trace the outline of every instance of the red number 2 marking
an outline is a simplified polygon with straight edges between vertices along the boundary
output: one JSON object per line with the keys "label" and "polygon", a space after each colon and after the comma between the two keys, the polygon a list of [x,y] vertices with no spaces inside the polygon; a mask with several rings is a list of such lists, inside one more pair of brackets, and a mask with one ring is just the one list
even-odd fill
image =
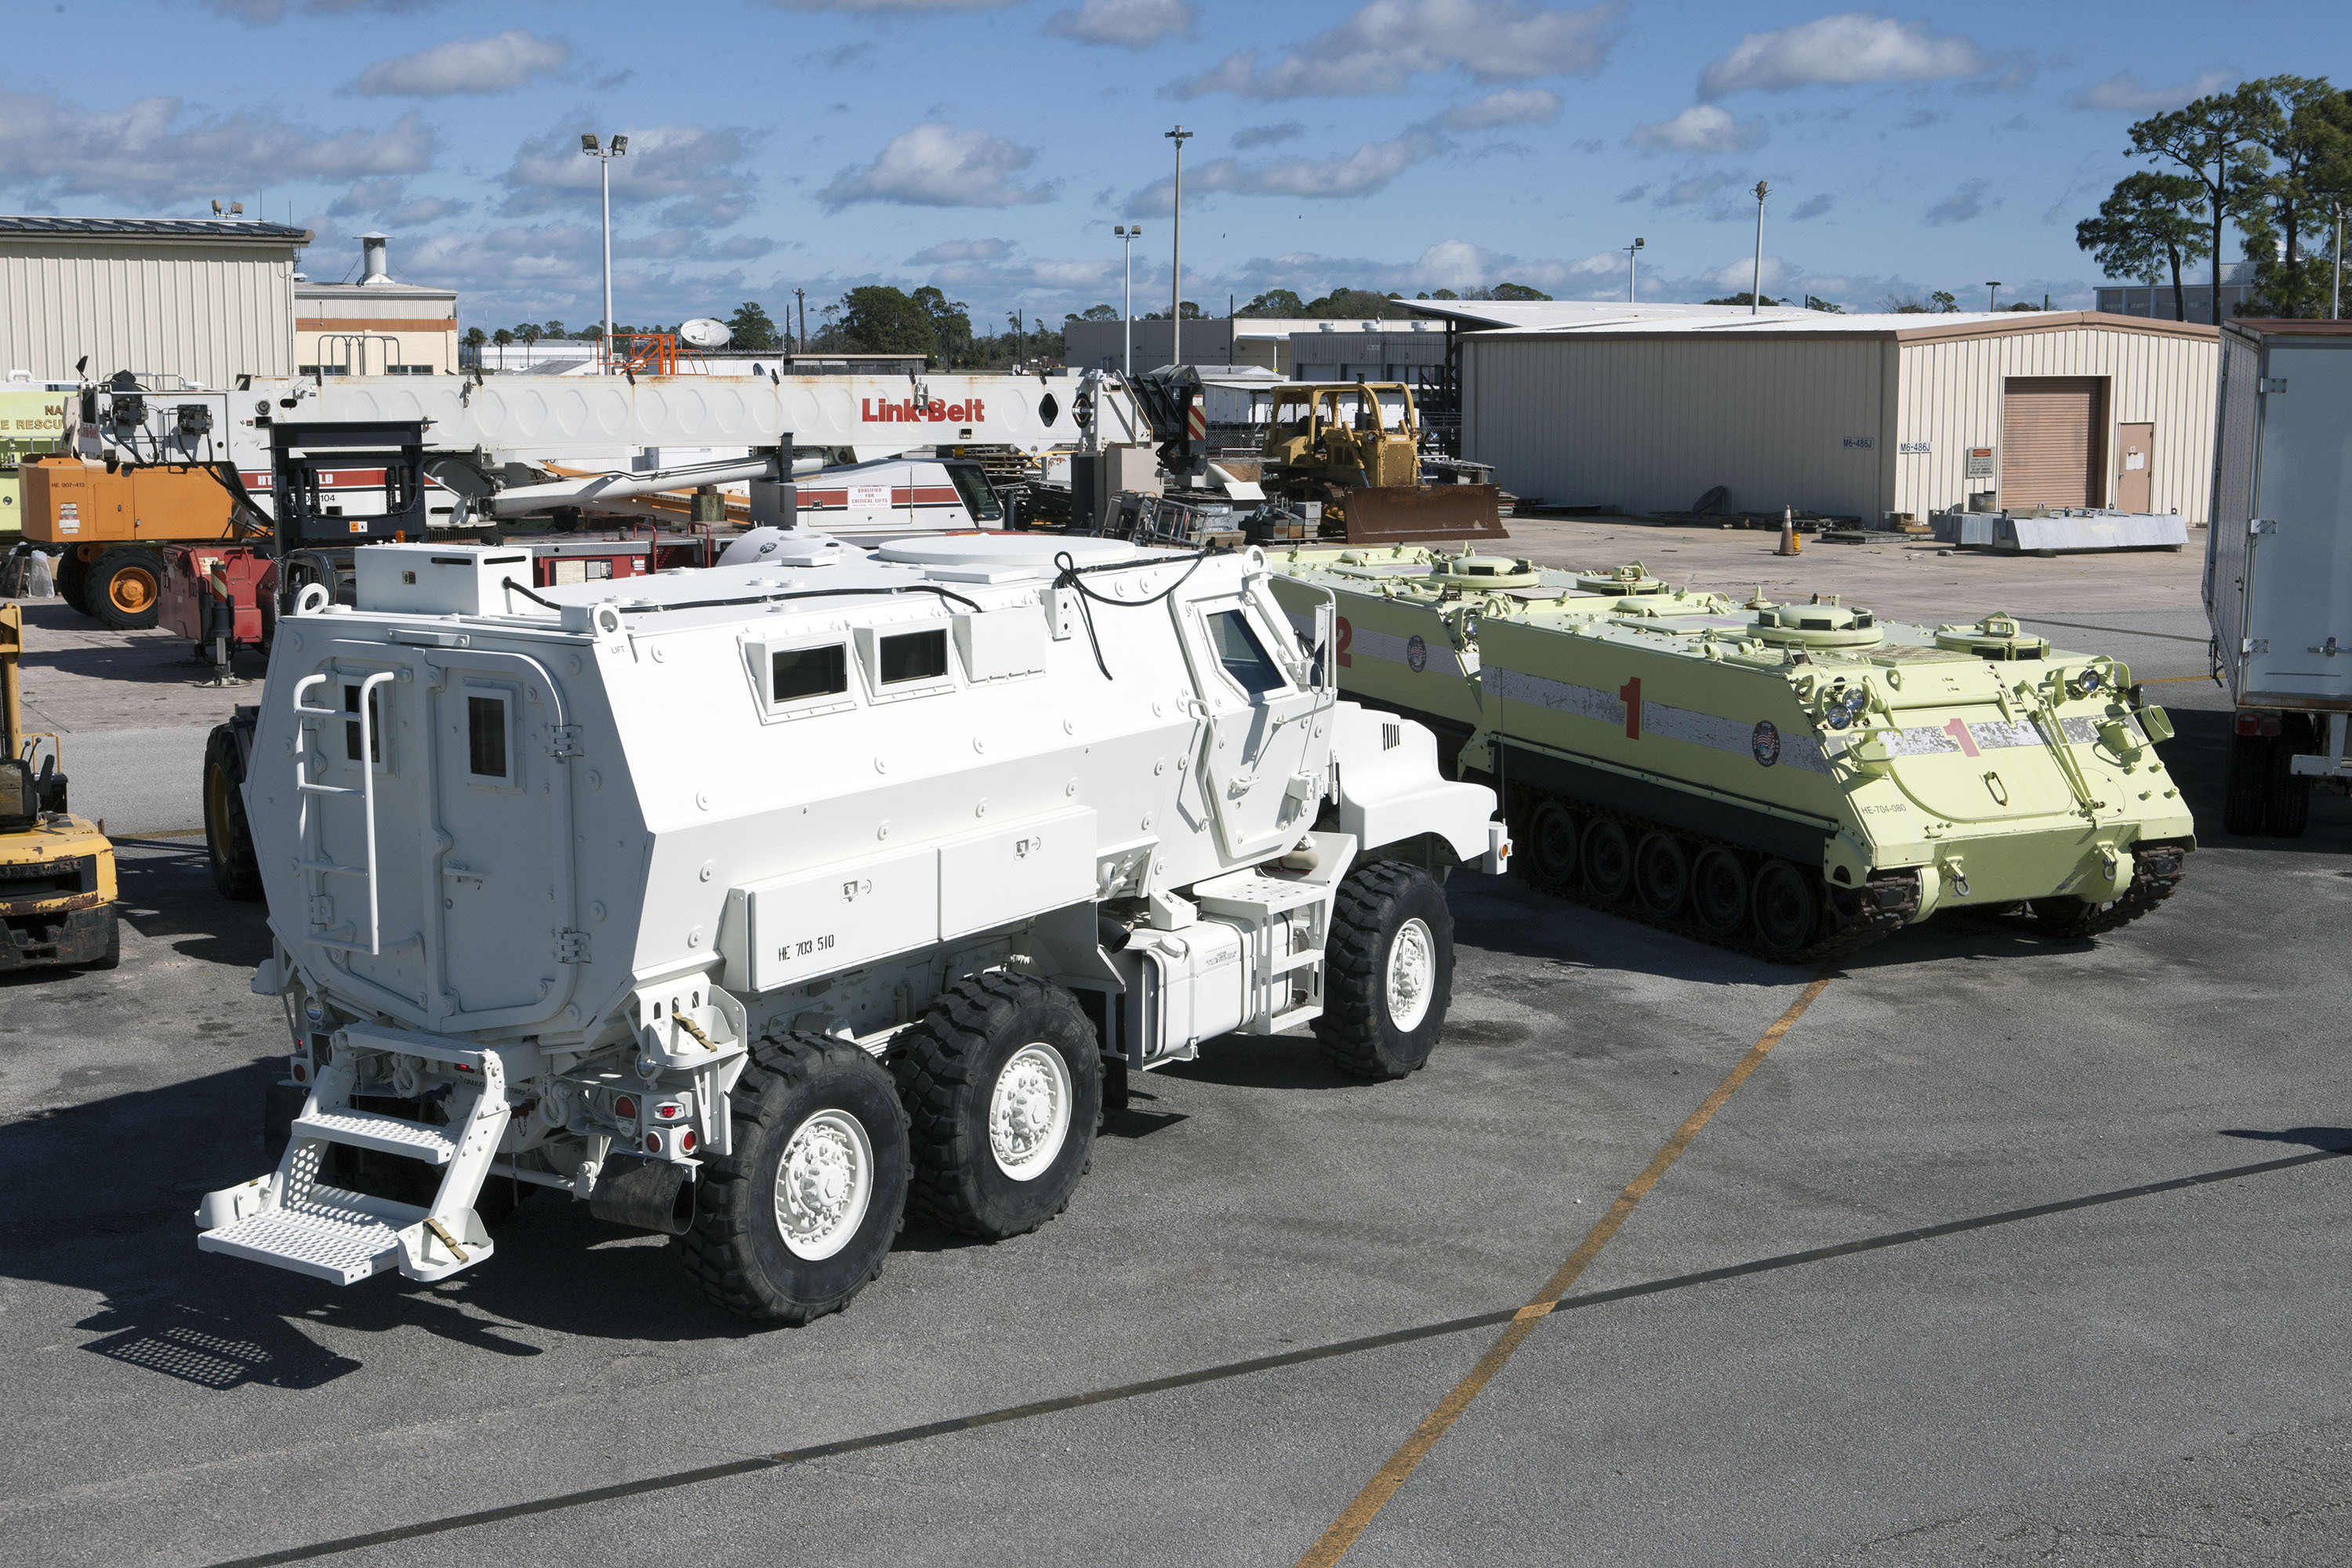
{"label": "red number 2 marking", "polygon": [[1628,740],[1638,740],[1641,733],[1641,679],[1633,676],[1620,690],[1619,695],[1625,708],[1625,733]]}
{"label": "red number 2 marking", "polygon": [[1337,654],[1337,665],[1341,668],[1352,668],[1351,651],[1352,629],[1350,622],[1345,617],[1339,617],[1337,623],[1339,639]]}
{"label": "red number 2 marking", "polygon": [[1968,726],[1961,719],[1955,717],[1944,726],[1944,731],[1956,740],[1965,756],[1974,758],[1980,754],[1979,748],[1974,741]]}

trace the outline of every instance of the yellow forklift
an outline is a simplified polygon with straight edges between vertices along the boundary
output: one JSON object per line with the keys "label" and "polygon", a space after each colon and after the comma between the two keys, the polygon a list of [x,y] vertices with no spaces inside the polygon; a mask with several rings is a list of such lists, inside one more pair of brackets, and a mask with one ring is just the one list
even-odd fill
{"label": "yellow forklift", "polygon": [[114,848],[96,823],[69,815],[57,736],[26,732],[17,669],[24,647],[21,606],[0,603],[0,736],[6,747],[0,758],[0,973],[41,965],[113,969],[121,959]]}

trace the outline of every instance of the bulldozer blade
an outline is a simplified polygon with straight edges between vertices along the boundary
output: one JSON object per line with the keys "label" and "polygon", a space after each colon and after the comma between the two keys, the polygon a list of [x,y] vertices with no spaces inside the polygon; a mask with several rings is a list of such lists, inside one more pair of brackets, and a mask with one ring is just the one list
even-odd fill
{"label": "bulldozer blade", "polygon": [[1497,487],[1490,484],[1352,489],[1344,500],[1344,538],[1348,543],[1387,543],[1508,538],[1500,520]]}

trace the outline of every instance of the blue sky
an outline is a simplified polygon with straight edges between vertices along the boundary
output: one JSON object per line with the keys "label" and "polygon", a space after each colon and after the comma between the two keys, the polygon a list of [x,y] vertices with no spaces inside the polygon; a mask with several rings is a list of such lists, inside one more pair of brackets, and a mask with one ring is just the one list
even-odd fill
{"label": "blue sky", "polygon": [[18,0],[0,74],[0,205],[26,213],[204,216],[216,195],[317,230],[308,272],[330,279],[355,265],[358,232],[388,231],[395,277],[459,288],[467,325],[599,315],[595,170],[579,133],[627,132],[632,152],[615,168],[616,315],[667,322],[758,299],[779,317],[795,285],[817,306],[858,283],[938,284],[985,322],[1118,302],[1120,223],[1141,222],[1135,268],[1138,311],[1167,300],[1169,127],[1186,126],[1184,294],[1214,312],[1274,285],[1311,296],[1342,283],[1412,292],[1518,279],[1561,297],[1622,298],[1627,243],[1641,236],[1643,297],[1686,300],[1748,286],[1757,180],[1767,179],[1766,291],[1813,290],[1855,310],[1937,289],[2087,306],[2095,271],[2072,233],[2118,176],[2129,121],[2244,76],[2352,65],[2352,9],[2335,4],[1945,5],[1933,11],[1844,11],[1815,5],[1417,0],[1265,5],[1211,0],[816,0],[669,5],[504,0]]}

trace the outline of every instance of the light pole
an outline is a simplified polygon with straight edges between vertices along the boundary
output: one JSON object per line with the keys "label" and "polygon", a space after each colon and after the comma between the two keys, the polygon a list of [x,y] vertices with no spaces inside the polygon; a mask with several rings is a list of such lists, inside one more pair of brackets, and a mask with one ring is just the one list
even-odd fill
{"label": "light pole", "polygon": [[796,287],[793,290],[798,309],[797,342],[796,352],[806,354],[809,351],[805,322],[805,289]]}
{"label": "light pole", "polygon": [[612,292],[612,258],[609,174],[611,160],[626,155],[627,138],[624,133],[611,136],[609,148],[600,146],[598,138],[593,133],[582,133],[582,152],[599,160],[602,190],[603,228],[604,331],[602,343],[607,374],[612,363],[613,313]]}
{"label": "light pole", "polygon": [[1760,309],[1760,282],[1763,220],[1765,199],[1768,194],[1768,184],[1760,179],[1753,189],[1758,205],[1754,270],[1751,290],[1751,315],[1757,314]]}
{"label": "light pole", "polygon": [[1140,236],[1141,230],[1139,225],[1131,226],[1115,226],[1115,236],[1122,238],[1124,250],[1123,258],[1123,374],[1126,379],[1132,381],[1131,253],[1134,241]]}
{"label": "light pole", "polygon": [[1179,125],[1163,135],[1175,143],[1175,179],[1173,194],[1173,237],[1171,293],[1171,363],[1181,363],[1181,150],[1183,142],[1194,135]]}
{"label": "light pole", "polygon": [[1988,311],[1991,312],[1997,310],[1997,293],[2001,280],[1988,280],[1986,284],[1989,289]]}
{"label": "light pole", "polygon": [[2340,304],[2343,267],[2343,247],[2344,206],[2340,201],[2334,205],[2335,228],[2335,262],[2331,282],[2331,319],[2341,319]]}
{"label": "light pole", "polygon": [[1634,303],[1636,296],[1636,281],[1639,250],[1644,247],[1645,240],[1638,236],[1627,247],[1629,258],[1628,303]]}

